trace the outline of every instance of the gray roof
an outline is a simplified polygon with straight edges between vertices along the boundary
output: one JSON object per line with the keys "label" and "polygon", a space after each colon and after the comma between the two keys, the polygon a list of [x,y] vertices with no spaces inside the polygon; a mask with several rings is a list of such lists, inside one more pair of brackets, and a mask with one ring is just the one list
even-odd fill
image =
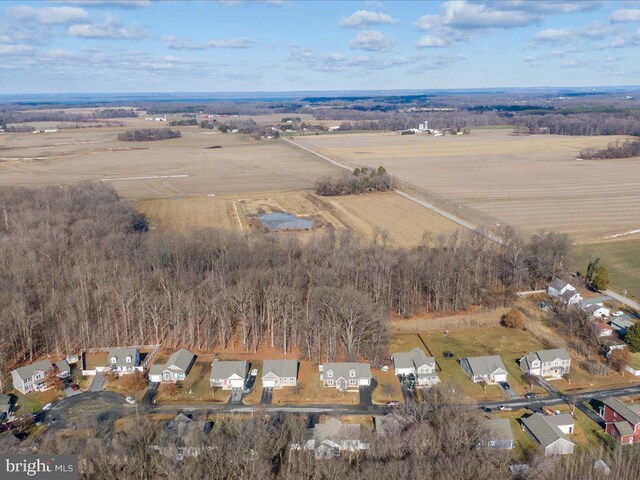
{"label": "gray roof", "polygon": [[474,376],[489,376],[500,369],[506,373],[507,371],[500,357],[496,355],[491,356],[471,357],[465,358],[469,365]]}
{"label": "gray roof", "polygon": [[11,398],[9,395],[0,394],[0,413],[8,413],[12,405]]}
{"label": "gray roof", "polygon": [[18,368],[14,370],[22,380],[33,377],[34,373],[38,371],[42,371],[45,372],[53,368],[53,365],[49,359],[46,359]]}
{"label": "gray roof", "polygon": [[640,424],[640,405],[626,405],[616,398],[612,397],[609,397],[602,402],[608,406],[617,413],[621,416],[628,422],[634,425]]}
{"label": "gray roof", "polygon": [[263,379],[269,372],[280,378],[286,377],[289,378],[296,378],[298,371],[298,360],[293,360],[280,359],[276,360],[266,360],[263,362],[262,375]]}
{"label": "gray roof", "polygon": [[159,364],[155,364],[150,367],[149,371],[149,375],[161,375],[164,369],[165,369],[165,365]]}
{"label": "gray roof", "polygon": [[550,283],[549,287],[552,287],[557,290],[562,290],[565,286],[569,285],[571,285],[566,282],[556,277],[554,277]]}
{"label": "gray roof", "polygon": [[578,295],[580,294],[576,291],[572,290],[567,290],[562,294],[560,295],[560,299],[561,298],[566,302],[570,301],[574,296]]}
{"label": "gray roof", "polygon": [[527,369],[531,367],[531,362],[535,360],[539,360],[544,363],[552,362],[557,359],[564,360],[572,360],[567,350],[563,348],[558,349],[553,349],[537,351],[523,357],[520,361],[521,365],[525,361]]}
{"label": "gray roof", "polygon": [[610,323],[612,327],[620,329],[620,328],[625,329],[627,329],[634,325],[634,322],[631,321],[629,316],[627,315],[623,315],[621,316],[615,317],[611,319]]}
{"label": "gray roof", "polygon": [[590,304],[586,304],[583,309],[588,312],[592,314],[596,312],[598,310],[602,308],[607,308],[602,305],[596,303],[592,303]]}
{"label": "gray roof", "polygon": [[[134,365],[135,361],[138,351],[136,348],[121,348],[117,347],[119,348],[114,348],[109,351],[109,355],[108,360],[111,365],[111,360],[114,356],[116,359],[115,365],[120,367],[121,366],[127,366]],[[129,356],[133,359],[131,363],[126,363],[126,357]]]}
{"label": "gray roof", "polygon": [[605,296],[600,296],[596,297],[592,297],[584,298],[581,302],[585,305],[591,305],[604,304],[604,302],[611,301],[612,299],[611,297]]}
{"label": "gray roof", "polygon": [[187,370],[191,364],[195,356],[194,354],[189,351],[185,349],[180,349],[172,354],[169,358],[164,368],[174,367],[186,373]]}
{"label": "gray roof", "polygon": [[327,363],[323,365],[323,374],[330,370],[334,372],[333,378],[336,379],[342,377],[348,380],[350,371],[354,369],[356,378],[371,378],[371,368],[369,363],[345,362],[335,362],[333,363]]}
{"label": "gray roof", "polygon": [[336,418],[332,418],[323,424],[316,424],[313,430],[313,436],[316,441],[320,443],[328,439],[333,441],[340,440],[356,440],[360,439],[360,434],[361,428],[360,424],[345,424]]}
{"label": "gray roof", "polygon": [[54,363],[57,368],[58,368],[60,373],[70,373],[71,368],[66,360],[61,360]]}
{"label": "gray roof", "polygon": [[488,430],[489,430],[490,440],[499,441],[514,440],[513,432],[511,426],[509,418],[493,418],[485,420],[485,424]]}
{"label": "gray roof", "polygon": [[[535,413],[530,416],[522,419],[522,422],[540,444],[544,446],[545,448],[555,443],[559,440],[564,440],[573,444],[562,431],[558,428],[558,424],[564,425],[573,424],[573,419],[569,414],[565,414],[554,416],[545,416],[538,413]],[[556,418],[568,416],[571,420],[564,418]]]}
{"label": "gray roof", "polygon": [[427,357],[425,353],[420,348],[415,348],[407,352],[397,352],[392,355],[392,358],[395,368],[418,368],[425,365],[429,365],[435,368],[435,361],[434,357]]}
{"label": "gray roof", "polygon": [[241,378],[245,379],[248,369],[248,361],[214,361],[212,364],[210,379],[225,379],[229,378],[234,374]]}

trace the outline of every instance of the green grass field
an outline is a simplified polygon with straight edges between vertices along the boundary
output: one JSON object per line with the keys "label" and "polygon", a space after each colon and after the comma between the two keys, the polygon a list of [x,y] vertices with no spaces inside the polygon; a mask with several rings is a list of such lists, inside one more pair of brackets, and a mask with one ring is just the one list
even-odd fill
{"label": "green grass field", "polygon": [[626,288],[628,296],[635,298],[636,300],[640,299],[640,238],[633,239],[575,245],[573,246],[570,261],[572,270],[585,272],[589,261],[599,257],[602,264],[608,269],[611,282],[610,288],[621,293]]}

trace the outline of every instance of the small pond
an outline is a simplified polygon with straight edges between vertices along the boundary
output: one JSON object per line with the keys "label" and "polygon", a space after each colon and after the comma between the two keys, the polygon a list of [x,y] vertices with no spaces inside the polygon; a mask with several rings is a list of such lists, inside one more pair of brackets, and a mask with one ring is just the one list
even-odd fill
{"label": "small pond", "polygon": [[258,218],[265,227],[270,230],[282,231],[287,230],[309,230],[313,228],[313,222],[311,219],[298,217],[294,215],[284,212],[274,212],[272,213],[259,215]]}

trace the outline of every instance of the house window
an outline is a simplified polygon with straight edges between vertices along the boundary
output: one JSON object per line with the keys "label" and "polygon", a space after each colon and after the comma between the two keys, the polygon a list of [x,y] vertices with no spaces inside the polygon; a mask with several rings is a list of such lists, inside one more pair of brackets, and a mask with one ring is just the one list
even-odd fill
{"label": "house window", "polygon": [[351,377],[355,377],[356,372],[354,371],[356,370],[352,370],[349,372],[349,376]]}
{"label": "house window", "polygon": [[117,358],[114,356],[115,357],[111,357],[111,363],[114,364],[117,362]]}
{"label": "house window", "polygon": [[327,377],[329,378],[333,377],[333,372],[330,370],[328,370],[327,373]]}
{"label": "house window", "polygon": [[328,379],[327,381],[327,385],[333,385],[334,383],[335,382],[331,379]]}
{"label": "house window", "polygon": [[489,441],[489,446],[493,446],[491,447],[495,446],[495,441]]}
{"label": "house window", "polygon": [[129,363],[131,363],[132,359],[132,357],[131,356],[127,356],[126,358],[126,362]]}
{"label": "house window", "polygon": [[349,379],[349,383],[350,385],[354,385],[356,384],[356,380],[354,379]]}

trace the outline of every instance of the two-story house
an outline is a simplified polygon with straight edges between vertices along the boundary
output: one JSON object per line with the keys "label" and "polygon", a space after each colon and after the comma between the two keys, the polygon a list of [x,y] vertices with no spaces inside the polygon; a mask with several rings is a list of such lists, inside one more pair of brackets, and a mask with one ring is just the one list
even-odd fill
{"label": "two-story house", "polygon": [[566,349],[562,348],[560,349],[554,349],[538,351],[524,356],[519,360],[519,365],[522,370],[529,375],[541,377],[545,379],[559,379],[570,372],[571,362],[571,357]]}
{"label": "two-story house", "polygon": [[350,390],[355,390],[362,386],[370,386],[372,377],[370,364],[366,363],[346,362],[336,362],[334,363],[327,363],[320,366],[320,379],[325,386],[336,388],[341,391]]}
{"label": "two-story house", "polygon": [[554,277],[548,287],[547,291],[549,296],[558,300],[566,305],[574,305],[579,304],[582,300],[582,296],[577,292],[576,288],[567,282],[556,277]]}
{"label": "two-story house", "polygon": [[130,347],[132,348],[114,348],[110,350],[108,356],[109,368],[115,373],[119,375],[132,373],[137,370],[141,371],[143,369],[140,365],[140,356],[139,352],[136,348]]}
{"label": "two-story house", "polygon": [[416,377],[418,386],[431,386],[437,384],[440,380],[436,372],[436,363],[434,357],[427,357],[425,353],[419,348],[415,348],[407,352],[397,352],[392,355],[392,361],[394,365],[394,370],[395,374],[400,376],[413,375]]}
{"label": "two-story house", "polygon": [[55,370],[60,378],[65,378],[69,376],[70,372],[70,368],[68,364],[65,360],[56,361],[54,365],[49,359],[46,359],[18,368],[12,371],[12,377],[14,388],[18,391],[24,394],[34,391],[38,391],[45,390],[49,388],[47,384],[46,377],[49,371]]}
{"label": "two-story house", "polygon": [[605,422],[605,431],[621,444],[629,444],[640,443],[640,404],[627,405],[613,397],[603,400],[603,405],[600,410],[600,415]]}

